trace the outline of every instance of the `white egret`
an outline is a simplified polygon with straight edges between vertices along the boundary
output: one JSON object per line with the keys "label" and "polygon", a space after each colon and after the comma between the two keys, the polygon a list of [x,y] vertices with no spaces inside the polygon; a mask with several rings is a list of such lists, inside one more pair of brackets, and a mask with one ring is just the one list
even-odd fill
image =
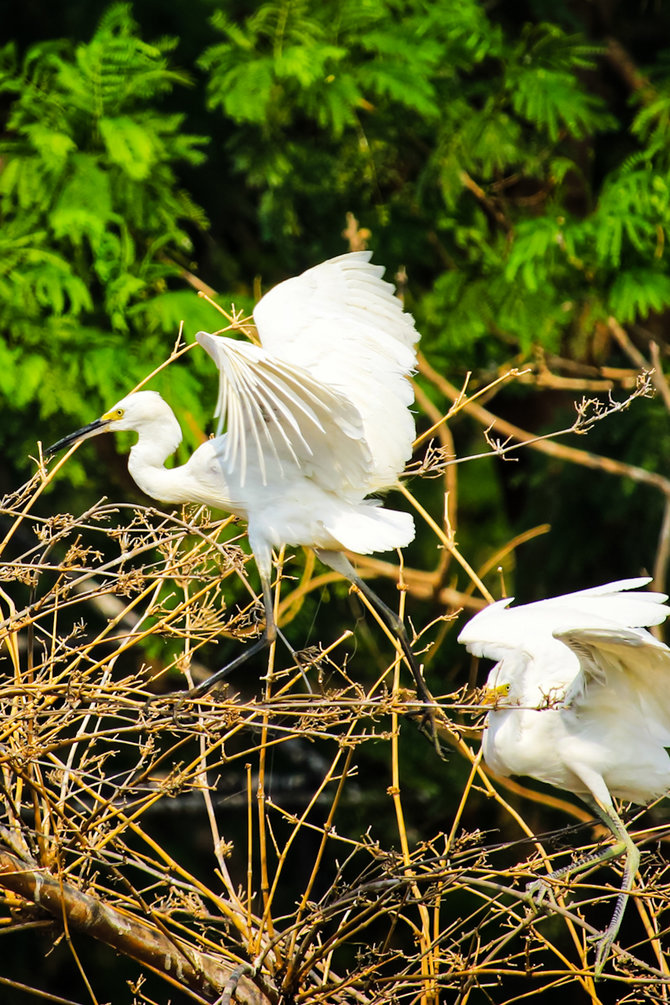
{"label": "white egret", "polygon": [[[494,705],[487,717],[482,749],[486,763],[499,775],[526,775],[578,795],[594,810],[617,838],[617,845],[581,863],[582,867],[626,852],[626,859],[621,888],[610,925],[597,941],[595,971],[600,974],[617,934],[639,862],[639,853],[615,808],[611,796],[642,804],[664,795],[670,787],[670,758],[665,748],[670,746],[670,649],[644,629],[661,623],[670,612],[665,595],[652,592],[629,593],[650,583],[648,578],[635,578],[508,609],[513,598],[502,599],[477,613],[462,630],[458,638],[472,654],[498,661],[489,674],[485,701]],[[554,874],[554,878],[581,869],[580,864]]]}
{"label": "white egret", "polygon": [[165,503],[198,502],[230,512],[247,519],[249,540],[260,575],[267,626],[260,640],[190,693],[199,694],[277,637],[270,590],[273,547],[311,546],[324,563],[346,577],[366,596],[398,638],[423,701],[431,700],[401,621],[358,576],[343,550],[364,554],[402,548],[413,539],[415,532],[412,515],[384,508],[370,495],[394,487],[411,453],[415,425],[410,409],[414,396],[409,377],[416,364],[415,344],[419,337],[411,315],[405,313],[390,284],[382,280],[384,269],[371,264],[369,252],[356,252],[336,257],[276,286],[258,302],[253,314],[262,346],[200,331],[195,338],[214,360],[221,374],[218,400],[219,434],[201,445],[184,465],[167,470],[164,464],[183,438],[174,412],[156,392],[142,390],[124,397],[99,419],[52,445],[47,454],[99,433],[131,429],[139,434],[127,460],[131,476],[146,494]]}

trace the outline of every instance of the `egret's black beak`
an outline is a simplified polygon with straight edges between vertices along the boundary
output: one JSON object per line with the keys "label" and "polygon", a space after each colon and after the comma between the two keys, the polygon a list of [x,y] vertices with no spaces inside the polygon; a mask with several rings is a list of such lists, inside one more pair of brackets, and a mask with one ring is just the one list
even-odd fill
{"label": "egret's black beak", "polygon": [[112,420],[104,417],[98,419],[84,427],[68,435],[55,443],[44,450],[44,456],[48,458],[57,452],[73,443],[78,442],[96,435],[104,431]]}

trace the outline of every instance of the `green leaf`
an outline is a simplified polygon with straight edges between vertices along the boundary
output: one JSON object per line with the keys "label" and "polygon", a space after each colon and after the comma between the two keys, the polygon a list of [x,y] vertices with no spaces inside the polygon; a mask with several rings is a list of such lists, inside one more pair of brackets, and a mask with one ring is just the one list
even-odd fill
{"label": "green leaf", "polygon": [[110,184],[107,172],[103,171],[95,158],[89,155],[78,155],[73,160],[69,177],[58,198],[50,215],[50,222],[56,239],[66,238],[78,244],[85,236],[94,247],[99,245],[110,222],[114,217]]}
{"label": "green leaf", "polygon": [[544,278],[549,259],[553,257],[560,244],[562,228],[558,221],[549,217],[543,217],[535,221],[528,221],[518,226],[510,251],[505,273],[507,280],[512,282],[520,275],[529,290],[536,291]]}
{"label": "green leaf", "polygon": [[614,280],[610,288],[607,302],[610,313],[621,322],[626,323],[642,318],[646,318],[651,312],[661,312],[670,308],[670,276],[646,268],[622,271]]}
{"label": "green leaf", "polygon": [[140,181],[148,177],[157,159],[157,155],[155,139],[146,124],[127,115],[111,117],[102,116],[97,124],[107,152],[112,163],[119,165],[130,178]]}
{"label": "green leaf", "polygon": [[512,106],[517,113],[536,125],[546,130],[550,139],[556,141],[562,128],[566,128],[574,137],[581,138],[595,128],[603,128],[612,121],[603,115],[603,100],[582,90],[578,81],[569,73],[539,67],[516,74],[510,82],[510,91]]}
{"label": "green leaf", "polygon": [[36,122],[27,126],[25,132],[35,150],[39,154],[45,165],[51,171],[57,171],[65,165],[70,154],[76,150],[76,144],[70,135],[50,128],[43,122]]}

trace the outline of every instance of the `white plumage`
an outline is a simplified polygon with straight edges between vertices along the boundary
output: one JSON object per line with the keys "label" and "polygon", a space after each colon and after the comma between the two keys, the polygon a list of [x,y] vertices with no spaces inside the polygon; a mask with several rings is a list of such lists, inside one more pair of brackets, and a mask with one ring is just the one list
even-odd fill
{"label": "white plumage", "polygon": [[510,609],[511,597],[493,604],[474,615],[458,636],[471,654],[497,660],[488,677],[488,698],[495,706],[488,714],[482,749],[487,764],[500,775],[527,775],[578,795],[598,813],[625,847],[628,857],[622,888],[611,925],[599,942],[596,969],[601,970],[618,929],[640,856],[615,809],[611,796],[643,804],[666,793],[670,787],[670,758],[665,748],[670,745],[670,649],[645,629],[663,622],[670,612],[663,594],[639,591],[650,579],[638,577]]}
{"label": "white plumage", "polygon": [[140,391],[124,398],[97,421],[56,443],[49,452],[98,433],[128,429],[140,434],[129,455],[129,471],[142,491],[167,503],[200,502],[245,517],[263,587],[267,626],[265,643],[275,635],[269,589],[273,548],[304,545],[315,548],[321,559],[361,587],[398,634],[423,696],[428,697],[404,631],[393,614],[359,578],[341,551],[369,553],[404,547],[414,538],[414,522],[409,514],[384,508],[368,495],[394,486],[412,450],[414,423],[410,408],[413,398],[409,377],[416,363],[415,344],[419,337],[413,322],[366,251],[336,257],[278,285],[261,299],[253,312],[262,347],[202,331],[195,337],[213,359],[221,373],[218,401],[219,435],[201,445],[183,466],[169,470],[163,464],[181,442],[181,430],[171,409],[156,392]]}
{"label": "white plumage", "polygon": [[264,349],[279,355],[289,366],[305,368],[319,385],[328,387],[348,401],[360,416],[364,440],[369,452],[369,465],[365,482],[368,493],[393,486],[410,455],[415,434],[413,417],[409,409],[413,401],[413,390],[406,376],[416,367],[415,345],[419,337],[410,314],[403,313],[391,285],[382,280],[384,269],[370,263],[370,252],[357,252],[335,258],[277,286],[261,299],[253,314]]}
{"label": "white plumage", "polygon": [[383,269],[370,264],[370,253],[360,252],[337,257],[277,286],[263,297],[253,312],[262,347],[202,332],[196,336],[221,371],[217,414],[227,433],[213,443],[231,496],[244,501],[258,561],[263,538],[272,546],[305,544],[326,550],[348,549],[366,554],[406,546],[415,536],[411,515],[383,509],[367,499],[368,494],[393,487],[411,454],[415,425],[409,408],[414,397],[408,377],[416,363],[414,346],[418,338],[412,317],[404,312],[390,285],[382,281]]}

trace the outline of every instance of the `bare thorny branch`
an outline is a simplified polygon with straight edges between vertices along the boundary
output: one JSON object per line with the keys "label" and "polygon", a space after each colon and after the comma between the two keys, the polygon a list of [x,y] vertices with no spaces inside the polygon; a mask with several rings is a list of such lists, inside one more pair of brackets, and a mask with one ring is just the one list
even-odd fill
{"label": "bare thorny branch", "polygon": [[[145,978],[168,982],[169,993],[196,1002],[343,1003],[486,1001],[505,1003],[517,994],[541,998],[553,988],[568,988],[583,1001],[600,1002],[604,985],[664,996],[668,975],[662,940],[670,886],[664,851],[668,831],[639,829],[636,838],[645,851],[635,899],[638,920],[624,928],[608,974],[598,986],[590,976],[588,938],[597,931],[600,899],[614,895],[601,870],[555,892],[551,911],[535,910],[525,884],[601,839],[576,807],[577,832],[537,836],[517,796],[523,787],[489,778],[467,737],[481,721],[481,710],[463,687],[442,695],[446,765],[414,729],[420,706],[403,685],[405,669],[384,639],[374,668],[351,645],[351,631],[323,633],[302,660],[314,693],[307,694],[300,669],[278,649],[263,666],[250,666],[236,685],[190,703],[166,696],[147,705],[147,696],[203,676],[221,662],[221,639],[241,645],[255,633],[256,596],[241,529],[194,508],[170,516],[150,507],[97,503],[79,517],[41,514],[38,500],[60,463],[2,502],[0,513],[6,532],[0,550],[0,617],[6,654],[0,696],[0,927],[31,939],[31,925],[47,926],[77,960],[86,1000],[96,1000],[96,976],[81,956],[81,938],[97,940],[132,962],[134,1001],[155,1001]],[[433,661],[459,607],[477,607],[490,595],[498,552],[480,569],[473,570],[457,546],[457,488],[448,423],[425,405],[434,438],[411,473],[445,479],[445,513],[431,516],[405,491],[433,538],[437,560],[434,570],[403,568],[374,558],[359,565],[364,573],[396,578],[400,614],[414,620],[413,598],[442,597],[444,618],[414,625],[415,642]],[[490,450],[504,458],[525,445],[585,466],[647,481],[670,497],[666,480],[539,436],[506,424],[481,404],[503,384],[473,392],[452,387],[422,362],[422,375],[450,399],[449,420],[461,413],[477,420]],[[279,620],[296,618],[307,598],[335,580],[306,561],[299,582],[277,572],[276,601]],[[622,400],[583,398],[569,433],[584,433],[650,392],[648,374]],[[569,809],[567,801],[539,795],[538,801]],[[418,762],[428,782],[425,791],[414,780]],[[541,527],[508,544],[513,551]],[[498,840],[503,823],[514,838]]]}

